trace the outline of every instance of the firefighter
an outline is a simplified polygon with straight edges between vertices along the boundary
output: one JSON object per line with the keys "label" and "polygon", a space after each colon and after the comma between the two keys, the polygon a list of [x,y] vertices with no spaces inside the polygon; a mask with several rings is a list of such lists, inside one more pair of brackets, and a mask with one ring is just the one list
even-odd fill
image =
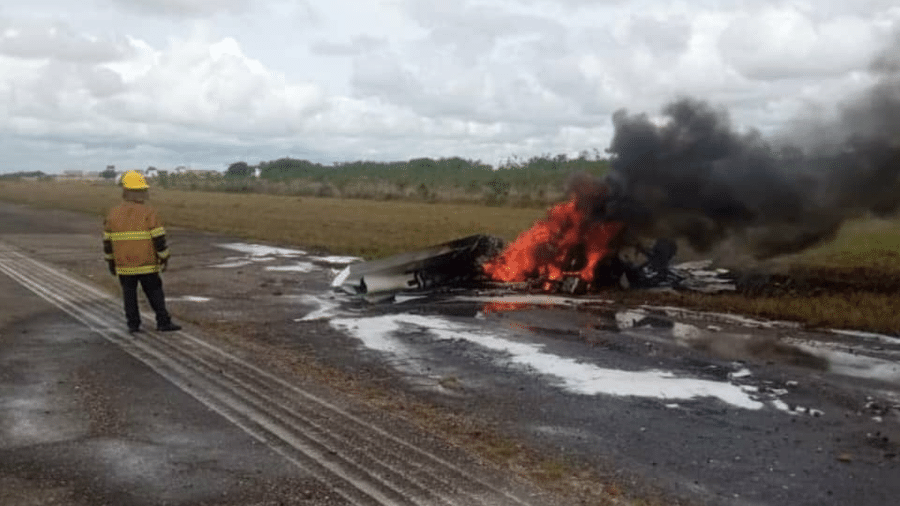
{"label": "firefighter", "polygon": [[121,180],[123,202],[109,212],[105,220],[103,240],[105,257],[112,275],[117,275],[121,284],[128,331],[134,333],[140,331],[141,321],[137,298],[137,287],[139,283],[155,313],[158,331],[179,331],[181,327],[173,323],[166,309],[162,282],[159,272],[166,270],[170,253],[166,243],[165,231],[154,208],[147,204],[149,185],[139,172],[131,170],[124,173]]}

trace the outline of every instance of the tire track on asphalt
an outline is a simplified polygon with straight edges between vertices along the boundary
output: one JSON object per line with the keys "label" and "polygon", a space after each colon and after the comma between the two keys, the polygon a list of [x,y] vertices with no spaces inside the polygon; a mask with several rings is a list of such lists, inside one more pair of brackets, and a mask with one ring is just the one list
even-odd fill
{"label": "tire track on asphalt", "polygon": [[0,270],[24,286],[100,334],[189,394],[333,489],[351,504],[366,505],[471,505],[531,505],[533,498],[512,490],[510,486],[490,479],[481,472],[464,469],[444,458],[369,423],[339,407],[237,357],[184,330],[166,338],[154,332],[145,332],[134,338],[119,328],[120,302],[109,295],[51,266],[28,257],[9,245],[0,242]]}

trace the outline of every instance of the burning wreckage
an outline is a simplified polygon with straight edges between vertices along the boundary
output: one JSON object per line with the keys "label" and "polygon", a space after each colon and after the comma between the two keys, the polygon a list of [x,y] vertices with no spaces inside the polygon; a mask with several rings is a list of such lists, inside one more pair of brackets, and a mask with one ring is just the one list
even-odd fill
{"label": "burning wreckage", "polygon": [[545,217],[503,249],[501,240],[481,234],[391,258],[352,265],[334,280],[334,287],[375,300],[375,294],[465,286],[504,286],[548,292],[583,293],[614,286],[721,291],[747,287],[747,273],[732,275],[697,263],[672,266],[678,242],[697,252],[728,254],[731,262],[752,265],[740,259],[765,260],[801,251],[832,239],[846,220],[865,216],[890,217],[900,212],[900,63],[893,49],[874,63],[880,77],[874,87],[842,106],[839,123],[820,130],[829,134],[817,142],[806,135],[769,142],[758,131],[736,132],[726,112],[703,101],[685,97],[663,107],[661,119],[620,110],[613,115],[614,134],[609,147],[609,174],[603,181],[583,174],[569,180],[569,200],[553,206]]}
{"label": "burning wreckage", "polygon": [[332,284],[333,288],[374,300],[381,300],[399,292],[431,291],[455,288],[506,288],[549,293],[581,294],[612,287],[684,289],[711,292],[734,290],[734,284],[725,269],[709,270],[710,262],[692,262],[671,266],[677,250],[675,242],[668,239],[658,239],[648,246],[634,236],[627,225],[628,220],[615,209],[615,198],[607,194],[608,185],[592,183],[578,185],[570,200],[553,206],[545,219],[538,221],[507,246],[499,236],[475,235],[383,259],[353,264],[337,275]]}

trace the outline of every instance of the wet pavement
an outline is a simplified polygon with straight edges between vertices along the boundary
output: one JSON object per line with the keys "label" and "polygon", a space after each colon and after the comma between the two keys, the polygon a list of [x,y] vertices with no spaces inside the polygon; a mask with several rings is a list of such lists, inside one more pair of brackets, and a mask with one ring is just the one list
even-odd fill
{"label": "wet pavement", "polygon": [[0,303],[5,320],[15,320],[3,326],[0,343],[0,485],[0,504],[119,505],[168,504],[248,504],[263,501],[289,501],[293,504],[344,504],[308,474],[284,464],[282,457],[206,407],[77,320],[66,315],[8,277],[0,276]]}
{"label": "wet pavement", "polygon": [[[793,325],[665,308],[618,308],[609,301],[487,292],[480,294],[449,294],[369,307],[324,303],[311,315],[356,338],[364,351],[401,373],[410,386],[449,399],[478,399],[475,405],[464,403],[468,409],[492,410],[522,437],[594,464],[619,466],[691,498],[715,504],[889,504],[897,492],[891,478],[900,468],[898,453],[900,410],[900,339],[882,335],[854,341],[841,334],[805,332]],[[446,378],[454,378],[452,391],[446,392]]]}
{"label": "wet pavement", "polygon": [[[896,477],[900,471],[900,338],[872,334],[803,330],[792,324],[661,307],[623,307],[602,297],[559,297],[494,290],[405,295],[376,305],[330,290],[330,281],[350,259],[291,248],[257,245],[211,234],[174,231],[172,272],[165,274],[171,310],[179,319],[201,327],[239,329],[243,337],[282,356],[298,354],[364,379],[377,377],[382,385],[437,406],[493,420],[504,433],[546,453],[589,468],[639,494],[649,490],[669,498],[661,503],[890,505],[900,492]],[[56,233],[40,235],[19,230],[8,231],[2,240],[104,285],[90,218],[69,215],[69,227]],[[22,220],[47,220],[45,214],[4,209],[8,215],[23,214]]]}
{"label": "wet pavement", "polygon": [[[482,464],[452,446],[384,414],[375,413],[319,385],[312,385],[273,373],[240,356],[240,350],[228,350],[195,324],[186,323],[183,331],[163,333],[148,330],[130,335],[123,324],[120,298],[11,244],[15,233],[0,238],[0,428],[0,504],[225,505],[229,504],[402,505],[549,505],[561,503],[510,476]],[[52,255],[86,237],[64,234],[62,243],[53,244],[45,234],[26,234]],[[172,305],[210,300],[204,297],[173,296]]]}

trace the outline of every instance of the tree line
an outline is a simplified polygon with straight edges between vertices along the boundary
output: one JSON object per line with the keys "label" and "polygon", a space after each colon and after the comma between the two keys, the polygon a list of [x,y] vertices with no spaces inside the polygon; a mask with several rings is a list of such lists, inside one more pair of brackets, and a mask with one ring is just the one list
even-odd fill
{"label": "tree line", "polygon": [[477,202],[495,205],[543,205],[561,197],[567,176],[581,172],[602,176],[608,171],[609,163],[597,153],[584,152],[574,157],[563,155],[552,156],[546,155],[525,159],[511,158],[495,167],[480,161],[455,157],[434,159],[422,158],[393,162],[360,161],[336,163],[327,165],[300,159],[282,158],[252,165],[243,160],[230,164],[222,177],[222,185],[226,191],[256,191],[332,197],[422,200],[433,201]]}
{"label": "tree line", "polygon": [[[206,191],[249,192],[285,195],[389,200],[393,199],[438,202],[476,203],[490,205],[542,206],[563,199],[566,181],[573,173],[587,173],[603,177],[609,170],[609,161],[596,152],[583,152],[576,156],[556,155],[537,156],[526,159],[510,158],[495,167],[478,160],[470,160],[459,157],[441,158],[422,158],[391,162],[359,161],[324,164],[302,159],[284,158],[252,164],[242,161],[230,163],[224,172],[163,171],[147,170],[153,184],[165,188]],[[21,172],[0,176],[0,178],[51,177],[39,172]],[[117,173],[112,165],[100,176],[113,179]]]}

